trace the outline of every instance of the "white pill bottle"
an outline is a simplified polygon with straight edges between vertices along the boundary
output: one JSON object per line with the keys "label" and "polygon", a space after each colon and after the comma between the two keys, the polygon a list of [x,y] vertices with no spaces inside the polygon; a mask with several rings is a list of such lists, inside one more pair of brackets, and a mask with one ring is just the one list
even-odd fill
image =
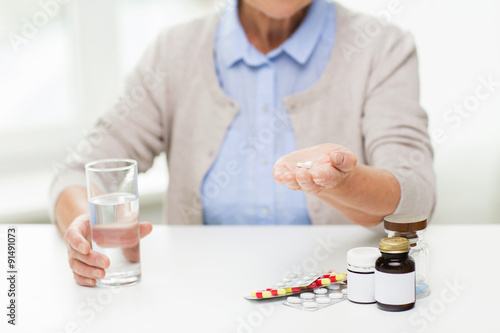
{"label": "white pill bottle", "polygon": [[348,282],[347,297],[351,302],[365,304],[375,303],[375,263],[380,254],[379,249],[374,247],[359,247],[348,250],[347,257]]}

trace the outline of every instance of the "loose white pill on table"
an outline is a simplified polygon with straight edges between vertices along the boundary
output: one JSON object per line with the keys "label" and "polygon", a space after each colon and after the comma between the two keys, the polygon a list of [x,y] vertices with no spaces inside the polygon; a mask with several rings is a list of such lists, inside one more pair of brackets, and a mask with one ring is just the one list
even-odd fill
{"label": "loose white pill on table", "polygon": [[319,289],[314,289],[314,293],[317,294],[325,294],[329,291],[325,288],[317,288]]}
{"label": "loose white pill on table", "polygon": [[300,298],[296,297],[288,297],[287,300],[288,303],[293,304],[300,304],[302,302]]}
{"label": "loose white pill on table", "polygon": [[344,290],[343,288],[341,292],[343,293],[341,294],[347,295],[348,291],[346,287]]}
{"label": "loose white pill on table", "polygon": [[319,305],[315,302],[309,301],[311,302],[304,302],[303,305],[305,308],[314,308],[318,306]]}
{"label": "loose white pill on table", "polygon": [[332,299],[339,299],[343,298],[344,295],[341,293],[337,292],[333,292],[329,294],[329,297]]}
{"label": "loose white pill on table", "polygon": [[328,304],[330,303],[330,299],[326,297],[318,297],[316,300],[317,303],[320,304]]}
{"label": "loose white pill on table", "polygon": [[325,287],[331,290],[339,290],[340,288],[341,287],[337,284],[331,284]]}
{"label": "loose white pill on table", "polygon": [[308,292],[306,293],[304,293],[300,294],[300,298],[305,299],[314,299],[315,297],[316,296],[312,293]]}

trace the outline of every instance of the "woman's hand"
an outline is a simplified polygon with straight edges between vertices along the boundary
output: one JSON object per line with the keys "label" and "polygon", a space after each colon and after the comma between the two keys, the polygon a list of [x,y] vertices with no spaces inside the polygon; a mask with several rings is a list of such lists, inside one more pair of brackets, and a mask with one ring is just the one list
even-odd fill
{"label": "woman's hand", "polygon": [[[296,151],[279,159],[275,164],[273,174],[276,181],[281,184],[286,184],[291,190],[301,190],[308,194],[312,194],[335,209],[354,223],[365,226],[372,226],[378,224],[385,216],[394,212],[400,200],[400,185],[395,176],[389,171],[362,164],[357,164],[357,159],[353,152],[346,148],[335,144],[323,144]],[[310,169],[297,167],[297,163],[304,163],[309,161],[313,162]]]}
{"label": "woman's hand", "polygon": [[[286,185],[292,190],[300,190],[310,194],[317,194],[327,189],[332,189],[340,185],[351,175],[357,164],[357,159],[353,152],[348,149],[336,144],[322,144],[308,148],[298,150],[279,159],[275,164],[273,170],[273,175],[277,183]],[[303,163],[311,160],[312,164],[310,169],[298,167],[296,163]]]}
{"label": "woman's hand", "polygon": [[[102,279],[105,275],[104,269],[108,268],[110,264],[109,258],[105,255],[92,250],[91,243],[91,228],[88,214],[84,214],[76,217],[64,234],[64,240],[67,245],[68,251],[68,256],[69,264],[73,272],[74,277],[77,283],[83,286],[94,286],[97,279]],[[139,225],[141,238],[147,236],[152,230],[152,225],[148,222],[141,222]],[[129,253],[130,260],[135,261],[137,256],[136,253]],[[106,247],[110,247],[117,244],[106,244],[103,238],[101,246]],[[123,251],[124,255],[128,255],[127,251]]]}

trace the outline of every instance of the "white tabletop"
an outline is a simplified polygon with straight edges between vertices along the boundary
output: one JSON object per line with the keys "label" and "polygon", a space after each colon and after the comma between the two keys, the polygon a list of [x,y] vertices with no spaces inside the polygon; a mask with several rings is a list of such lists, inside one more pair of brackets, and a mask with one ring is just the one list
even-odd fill
{"label": "white tabletop", "polygon": [[[269,286],[296,267],[330,269],[344,271],[346,267],[346,252],[351,248],[361,246],[377,246],[381,234],[356,226],[272,227],[203,227],[155,226],[152,234],[141,241],[142,271],[144,277],[138,285],[116,289],[78,287],[67,264],[66,248],[53,225],[24,225],[18,227],[18,325],[14,328],[6,323],[6,254],[5,237],[0,238],[1,277],[0,288],[1,319],[0,332],[236,332],[240,333],[269,332],[500,332],[499,245],[500,225],[431,225],[425,235],[432,252],[432,296],[417,301],[415,308],[409,311],[396,313],[380,311],[375,305],[360,305],[345,301],[314,312],[308,312],[284,306],[281,301],[250,301],[242,298],[251,291]],[[0,226],[0,235],[5,235],[6,226]]]}

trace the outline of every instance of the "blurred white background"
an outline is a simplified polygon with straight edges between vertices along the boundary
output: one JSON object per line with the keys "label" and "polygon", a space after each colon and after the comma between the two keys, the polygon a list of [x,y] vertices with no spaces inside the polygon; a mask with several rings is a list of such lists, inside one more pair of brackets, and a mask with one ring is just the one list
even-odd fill
{"label": "blurred white background", "polygon": [[[145,48],[162,28],[220,9],[228,0],[0,0],[0,223],[48,223],[47,196],[54,161],[60,160],[82,136],[84,132],[115,100],[126,73],[133,67]],[[498,223],[500,212],[500,147],[500,130],[500,86],[492,86],[488,95],[477,98],[477,87],[490,79],[500,83],[500,0],[340,0],[342,4],[353,9],[378,15],[396,6],[398,13],[390,16],[392,22],[412,32],[416,40],[420,61],[422,103],[430,118],[430,132],[434,136],[435,161],[438,183],[438,205],[433,219],[434,223]],[[140,177],[141,219],[158,223],[162,221],[161,206],[168,179],[164,163],[159,159],[152,170]],[[459,113],[457,105],[465,105]]]}

